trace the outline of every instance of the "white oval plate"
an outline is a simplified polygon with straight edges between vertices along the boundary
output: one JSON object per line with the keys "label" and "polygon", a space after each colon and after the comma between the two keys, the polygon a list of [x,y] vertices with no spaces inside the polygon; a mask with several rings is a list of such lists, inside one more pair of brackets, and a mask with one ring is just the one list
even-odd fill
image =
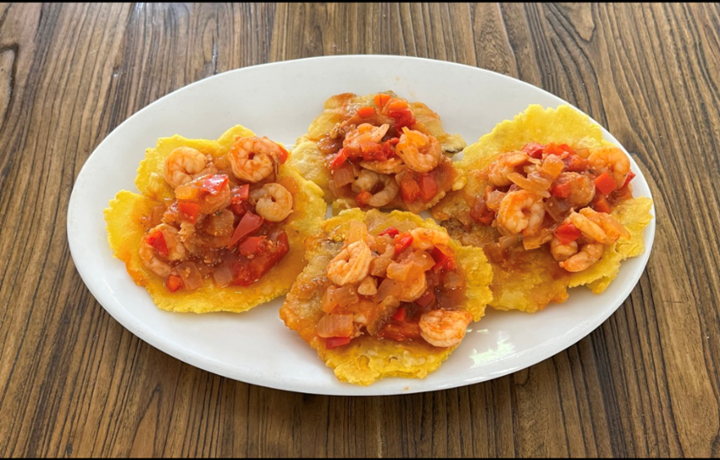
{"label": "white oval plate", "polygon": [[[446,389],[488,380],[526,368],[556,354],[589,334],[612,314],[630,294],[645,268],[654,239],[655,219],[645,230],[646,251],[642,256],[625,261],[616,280],[598,297],[585,288],[573,289],[568,300],[536,314],[491,311],[474,325],[460,346],[440,368],[425,379],[386,378],[366,388],[340,382],[295,332],[286,328],[277,314],[283,298],[241,314],[173,314],[156,308],[146,290],[134,284],[121,261],[113,257],[107,241],[103,210],[120,189],[135,190],[134,178],[146,148],[154,146],[158,138],[178,134],[186,137],[215,139],[236,123],[291,146],[320,112],[325,98],[344,91],[362,94],[391,89],[404,98],[423,102],[440,114],[447,132],[461,134],[469,144],[491,130],[498,122],[514,117],[532,102],[551,108],[567,102],[534,86],[494,72],[448,62],[396,56],[337,56],[288,61],[238,69],[208,78],[174,92],[145,107],[116,128],[95,150],[83,167],[74,186],[68,212],[68,236],[71,252],[81,277],[100,304],[128,330],[155,347],[187,363],[223,376],[276,389],[331,395],[377,395],[400,394]],[[649,186],[633,161],[635,195],[650,197]],[[620,145],[607,131],[603,132],[608,139]]]}

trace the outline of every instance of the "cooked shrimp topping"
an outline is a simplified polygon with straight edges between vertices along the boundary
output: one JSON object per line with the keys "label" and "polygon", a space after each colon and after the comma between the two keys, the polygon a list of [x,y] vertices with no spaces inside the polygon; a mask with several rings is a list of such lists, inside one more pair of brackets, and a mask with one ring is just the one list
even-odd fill
{"label": "cooked shrimp topping", "polygon": [[165,161],[164,166],[165,180],[173,189],[203,175],[216,173],[216,169],[209,160],[208,157],[196,149],[188,147],[178,147],[169,154]]}
{"label": "cooked shrimp topping", "polygon": [[285,219],[292,213],[293,207],[293,198],[291,193],[284,187],[277,183],[270,183],[262,186],[261,188],[253,190],[250,194],[251,199],[256,201],[256,212],[265,219],[272,222],[279,222]]}
{"label": "cooked shrimp topping", "polygon": [[253,183],[261,181],[269,176],[274,172],[277,165],[283,162],[287,155],[287,151],[279,145],[266,137],[239,137],[228,154],[232,169],[232,171],[236,178]]}
{"label": "cooked shrimp topping", "polygon": [[495,227],[499,234],[496,241],[486,244],[484,249],[492,261],[501,262],[514,250],[548,250],[560,267],[570,272],[581,271],[593,265],[602,257],[604,247],[613,244],[620,238],[630,238],[630,233],[611,213],[618,203],[632,198],[630,160],[620,149],[615,147],[604,147],[591,151],[585,148],[576,150],[567,145],[529,143],[519,150],[501,153],[486,169],[472,173],[489,183],[480,196],[469,197],[470,216],[477,224]]}
{"label": "cooked shrimp topping", "polygon": [[422,337],[430,344],[437,347],[452,347],[458,345],[464,337],[468,326],[472,320],[472,315],[468,312],[464,310],[444,310],[440,309],[423,314],[419,323]]}
{"label": "cooked shrimp topping", "polygon": [[397,153],[408,166],[408,167],[417,172],[424,173],[431,171],[438,166],[440,158],[442,154],[442,148],[436,138],[424,134],[418,131],[403,128],[403,133],[397,145]]}
{"label": "cooked shrimp topping", "polygon": [[362,335],[397,341],[424,341],[435,347],[448,347],[458,344],[473,316],[465,310],[465,280],[457,264],[448,234],[443,231],[418,227],[402,232],[392,226],[383,230],[370,231],[364,223],[354,221],[346,230],[345,243],[328,265],[327,274],[328,286],[322,297],[322,309],[325,314],[318,323],[317,332],[327,348],[342,346]]}

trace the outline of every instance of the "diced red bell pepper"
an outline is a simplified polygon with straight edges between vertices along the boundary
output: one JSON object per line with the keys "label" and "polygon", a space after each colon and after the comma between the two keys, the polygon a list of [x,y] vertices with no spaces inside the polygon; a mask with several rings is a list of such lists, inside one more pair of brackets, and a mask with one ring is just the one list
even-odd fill
{"label": "diced red bell pepper", "polygon": [[561,151],[566,152],[571,154],[575,154],[575,153],[574,149],[567,144],[560,144],[558,147]]}
{"label": "diced red bell pepper", "polygon": [[182,278],[178,276],[174,275],[170,275],[168,279],[166,281],[166,286],[167,288],[170,292],[174,292],[180,289],[183,285]]}
{"label": "diced red bell pepper", "polygon": [[380,93],[375,96],[374,100],[375,104],[378,108],[382,108],[391,98],[391,96],[389,95]]}
{"label": "diced red bell pepper", "polygon": [[552,195],[558,198],[564,199],[569,197],[571,193],[572,189],[572,182],[565,182],[565,183],[554,185],[550,191]]}
{"label": "diced red bell pepper", "polygon": [[470,212],[470,216],[475,220],[480,223],[484,225],[491,225],[495,217],[495,212],[487,207],[486,203],[483,197],[477,196],[474,204]]}
{"label": "diced red bell pepper", "polygon": [[229,180],[228,176],[224,174],[215,174],[203,180],[201,185],[201,189],[206,192],[214,195],[218,194],[222,189],[222,188],[228,184]]}
{"label": "diced red bell pepper", "polygon": [[267,238],[266,236],[256,236],[254,237],[248,237],[240,244],[239,249],[240,254],[246,257],[255,255],[260,252],[263,245]]}
{"label": "diced red bell pepper", "polygon": [[438,188],[437,182],[433,174],[432,173],[428,174],[424,174],[420,179],[420,198],[426,203],[432,200],[436,196]]}
{"label": "diced red bell pepper", "polygon": [[251,285],[257,281],[283,258],[289,250],[289,242],[285,231],[280,231],[278,236],[270,235],[266,240],[262,242],[260,247],[251,259],[240,258],[232,264],[233,278],[231,285],[247,286]]}
{"label": "diced red bell pepper", "polygon": [[280,163],[280,164],[284,164],[287,160],[289,156],[289,154],[286,149],[283,148],[283,147],[278,144],[279,150],[278,159]]}
{"label": "diced red bell pepper", "polygon": [[412,203],[420,196],[421,190],[419,185],[416,181],[409,177],[405,177],[402,181],[400,185],[400,189],[402,200],[406,203]]}
{"label": "diced red bell pepper", "polygon": [[541,158],[544,150],[544,146],[537,143],[531,142],[525,144],[522,149],[525,152],[531,157],[537,159]]}
{"label": "diced red bell pepper", "polygon": [[148,242],[157,252],[160,256],[165,257],[169,256],[169,251],[167,245],[164,235],[160,229],[148,237]]}
{"label": "diced red bell pepper", "polygon": [[626,187],[635,176],[636,178],[636,175],[631,171],[630,171],[627,176],[625,181],[622,187]]}
{"label": "diced red bell pepper", "polygon": [[419,298],[415,300],[415,303],[419,305],[420,307],[425,309],[430,307],[436,300],[434,289],[427,289]]}
{"label": "diced red bell pepper", "polygon": [[388,228],[378,234],[378,236],[381,236],[388,235],[394,238],[396,236],[399,234],[399,230],[397,228],[393,227],[388,227]]}
{"label": "diced red bell pepper", "polygon": [[249,184],[246,184],[233,188],[232,193],[232,197],[231,202],[235,204],[242,202],[247,200],[249,196]]}
{"label": "diced red bell pepper", "polygon": [[375,115],[376,113],[375,108],[373,107],[363,107],[359,109],[358,109],[357,113],[360,117],[365,118],[371,117]]}
{"label": "diced red bell pepper", "polygon": [[601,194],[596,194],[593,200],[592,205],[593,209],[598,212],[610,213],[612,209],[607,199],[607,197]]}
{"label": "diced red bell pepper", "polygon": [[601,193],[606,195],[610,193],[616,189],[617,185],[615,181],[612,177],[608,172],[604,172],[594,180],[594,184]]}
{"label": "diced red bell pepper", "polygon": [[200,214],[200,205],[195,203],[187,202],[178,202],[178,208],[180,213],[180,217],[185,220],[192,224],[195,224]]}
{"label": "diced red bell pepper", "polygon": [[559,146],[554,143],[550,143],[545,146],[544,151],[544,152],[548,154],[560,155],[564,152],[563,151]]}
{"label": "diced red bell pepper", "polygon": [[404,127],[411,126],[415,124],[415,119],[412,112],[408,107],[404,109],[392,109],[387,112],[389,116],[395,119],[395,123],[394,125],[396,130],[399,130]]}
{"label": "diced red bell pepper", "polygon": [[570,222],[566,222],[558,227],[554,232],[554,234],[563,245],[566,245],[577,239],[581,234],[580,230],[576,226]]}
{"label": "diced red bell pepper", "polygon": [[393,319],[397,321],[403,321],[405,320],[407,316],[407,312],[405,308],[403,307],[399,307],[391,317]]}
{"label": "diced red bell pepper", "polygon": [[349,344],[352,338],[349,337],[333,337],[325,339],[326,349],[332,349]]}
{"label": "diced red bell pepper", "polygon": [[355,198],[356,200],[357,205],[362,208],[367,206],[369,201],[372,197],[371,193],[367,191],[361,191],[361,192],[357,194]]}
{"label": "diced red bell pepper", "polygon": [[411,245],[413,241],[413,237],[408,232],[404,232],[399,234],[394,238],[395,250],[395,254],[400,254],[403,250],[407,248]]}
{"label": "diced red bell pepper", "polygon": [[229,246],[232,247],[246,236],[260,228],[264,222],[263,218],[253,213],[248,211],[243,216],[233,234]]}
{"label": "diced red bell pepper", "polygon": [[447,253],[437,246],[436,245],[433,249],[431,254],[436,263],[431,270],[435,271],[444,268],[449,270],[453,270],[456,266],[454,258],[451,254]]}
{"label": "diced red bell pepper", "polygon": [[337,153],[336,155],[330,163],[330,168],[333,169],[339,169],[347,160],[347,151],[345,148],[341,148]]}

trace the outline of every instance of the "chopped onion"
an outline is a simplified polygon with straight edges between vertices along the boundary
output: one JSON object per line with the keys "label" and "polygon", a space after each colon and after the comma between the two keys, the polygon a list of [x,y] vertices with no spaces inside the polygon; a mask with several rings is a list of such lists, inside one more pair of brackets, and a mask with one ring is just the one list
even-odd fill
{"label": "chopped onion", "polygon": [[503,236],[498,239],[498,244],[501,250],[507,249],[516,245],[520,243],[522,239],[520,235],[516,234],[514,235],[509,235]]}
{"label": "chopped onion", "polygon": [[386,298],[391,296],[397,298],[400,293],[399,285],[393,280],[389,278],[385,278],[378,288],[378,292],[375,296],[375,300],[378,302],[383,302]]}
{"label": "chopped onion", "polygon": [[231,282],[233,277],[231,268],[230,263],[226,261],[218,266],[213,273],[213,279],[215,283],[218,287],[224,287],[228,286]]}
{"label": "chopped onion", "polygon": [[501,201],[505,196],[507,194],[498,190],[494,190],[486,194],[485,199],[487,208],[497,212],[499,210]]}
{"label": "chopped onion", "polygon": [[317,328],[318,336],[325,338],[334,337],[349,337],[353,332],[353,322],[352,315],[346,314],[341,314],[335,315],[331,314],[323,316],[318,323]]}
{"label": "chopped onion", "polygon": [[464,278],[458,273],[454,271],[446,271],[443,277],[443,285],[446,290],[450,290],[459,289],[463,288],[465,284]]}
{"label": "chopped onion", "polygon": [[538,194],[544,197],[548,197],[551,195],[547,191],[550,185],[547,181],[541,180],[535,177],[532,180],[516,172],[513,172],[506,175],[508,179],[521,188]]}
{"label": "chopped onion", "polygon": [[564,168],[565,164],[561,158],[555,155],[548,155],[544,160],[542,165],[541,170],[544,176],[548,178],[551,182],[555,180],[562,172]]}
{"label": "chopped onion", "polygon": [[[414,270],[415,264],[411,262],[408,257],[403,263],[394,262],[390,263],[387,269],[387,278],[390,279],[403,282],[407,280],[410,275]],[[410,253],[410,257],[415,253]]]}
{"label": "chopped onion", "polygon": [[334,172],[333,177],[334,183],[336,187],[340,188],[353,182],[355,178],[353,174],[351,165],[347,165],[339,169]]}
{"label": "chopped onion", "polygon": [[566,200],[562,199],[557,199],[556,197],[552,197],[544,202],[545,209],[550,216],[555,222],[559,222],[565,219],[567,213],[571,208],[570,204]]}
{"label": "chopped onion", "polygon": [[204,285],[204,280],[197,267],[193,262],[186,261],[178,265],[177,268],[179,274],[182,279],[184,287],[189,290],[194,290],[199,288]]}
{"label": "chopped onion", "polygon": [[351,285],[347,285],[334,290],[334,296],[335,300],[340,307],[346,307],[354,304],[359,301],[355,288]]}
{"label": "chopped onion", "polygon": [[321,309],[326,313],[332,312],[337,305],[337,302],[335,298],[334,293],[337,288],[333,286],[328,287],[323,295],[321,303]]}

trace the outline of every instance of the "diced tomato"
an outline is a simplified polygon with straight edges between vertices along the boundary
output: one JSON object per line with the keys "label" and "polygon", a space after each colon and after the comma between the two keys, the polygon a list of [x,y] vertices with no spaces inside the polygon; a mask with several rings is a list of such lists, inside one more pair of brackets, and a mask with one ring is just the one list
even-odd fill
{"label": "diced tomato", "polygon": [[249,184],[246,184],[232,188],[232,194],[231,203],[238,204],[242,202],[247,200],[249,196]]}
{"label": "diced tomato", "polygon": [[181,277],[174,275],[170,275],[168,279],[166,281],[166,285],[167,289],[171,292],[175,292],[183,286],[183,283]]}
{"label": "diced tomato", "polygon": [[344,147],[338,151],[336,155],[330,163],[330,168],[333,169],[338,169],[346,162],[347,158],[347,151]]}
{"label": "diced tomato", "polygon": [[587,160],[583,158],[578,155],[569,155],[562,160],[565,164],[565,171],[576,172],[582,172],[588,169],[589,164]]}
{"label": "diced tomato", "polygon": [[415,119],[412,112],[408,107],[404,109],[392,109],[387,112],[389,116],[395,119],[394,127],[399,131],[402,127],[411,126],[415,123]]}
{"label": "diced tomato", "polygon": [[484,225],[491,225],[495,217],[495,212],[487,207],[486,203],[483,197],[478,196],[470,212],[470,216],[475,220],[480,223]]}
{"label": "diced tomato", "polygon": [[406,321],[399,321],[389,320],[383,327],[378,334],[379,337],[394,340],[400,342],[408,340],[416,340],[421,338],[421,331],[418,323]]}
{"label": "diced tomato", "polygon": [[606,195],[610,193],[616,189],[617,185],[612,177],[608,172],[604,172],[594,180],[594,184],[601,193]]}
{"label": "diced tomato", "polygon": [[415,180],[408,176],[405,176],[400,184],[400,189],[402,200],[406,203],[411,203],[415,201],[420,195],[421,191],[419,184]]}
{"label": "diced tomato", "polygon": [[228,176],[224,174],[215,174],[203,180],[201,185],[201,189],[206,192],[214,195],[218,194],[222,189],[222,188],[228,184],[229,180]]}
{"label": "diced tomato", "polygon": [[420,198],[426,203],[432,200],[436,196],[438,188],[437,183],[433,174],[424,174],[420,179]]}
{"label": "diced tomato", "polygon": [[165,257],[169,256],[169,252],[166,241],[163,234],[161,230],[158,230],[148,237],[148,242],[157,252],[160,256]]}
{"label": "diced tomato", "polygon": [[380,93],[375,96],[374,100],[375,104],[378,108],[382,108],[391,98],[391,96],[389,95]]}
{"label": "diced tomato", "polygon": [[352,338],[349,337],[333,337],[325,339],[326,349],[332,349],[349,344]]}
{"label": "diced tomato", "polygon": [[393,319],[397,321],[403,321],[406,319],[407,313],[406,309],[403,307],[399,307],[391,317]]}
{"label": "diced tomato", "polygon": [[601,194],[596,194],[593,200],[592,205],[593,209],[598,212],[609,213],[611,212],[611,207],[607,199],[607,197]]}
{"label": "diced tomato", "polygon": [[572,189],[572,182],[565,182],[565,183],[554,185],[550,191],[552,195],[558,198],[564,199],[569,197],[571,193]]}
{"label": "diced tomato", "polygon": [[570,222],[566,222],[558,227],[554,232],[554,234],[563,245],[566,245],[576,240],[580,236],[581,232],[575,225]]}
{"label": "diced tomato", "polygon": [[433,305],[436,300],[434,289],[427,289],[422,296],[415,300],[415,303],[421,307],[421,308],[426,309]]}
{"label": "diced tomato", "polygon": [[381,236],[388,235],[394,238],[396,236],[399,234],[399,230],[397,228],[393,227],[388,227],[388,228],[378,234],[378,236]]}
{"label": "diced tomato", "polygon": [[437,270],[443,268],[450,270],[455,269],[456,265],[453,255],[449,252],[449,248],[447,251],[443,251],[440,247],[436,246],[433,249],[431,254],[436,263],[431,270]]}
{"label": "diced tomato", "polygon": [[550,143],[546,145],[544,149],[544,153],[558,155],[562,155],[563,151],[560,147],[554,143]]}
{"label": "diced tomato", "polygon": [[249,234],[255,231],[261,227],[263,223],[263,218],[249,211],[245,213],[235,229],[230,242],[229,247],[233,246]]}
{"label": "diced tomato", "polygon": [[375,108],[373,107],[361,107],[357,112],[358,115],[363,118],[367,118],[375,115],[376,113]]}
{"label": "diced tomato", "polygon": [[625,181],[622,187],[626,187],[635,176],[636,178],[636,175],[631,171],[630,171],[627,176]]}
{"label": "diced tomato", "polygon": [[361,192],[357,194],[355,200],[356,198],[357,205],[362,208],[362,207],[366,207],[369,201],[372,197],[371,193],[367,191],[361,191]]}
{"label": "diced tomato", "polygon": [[542,157],[542,154],[544,149],[543,145],[537,143],[531,142],[532,143],[527,143],[523,146],[522,150],[527,153],[530,157],[538,159]]}
{"label": "diced tomato", "polygon": [[632,191],[630,187],[626,185],[612,193],[608,201],[612,200],[613,203],[621,202],[632,198]]}
{"label": "diced tomato", "polygon": [[278,144],[280,151],[278,155],[278,159],[280,163],[280,164],[284,164],[289,156],[289,154],[286,149],[285,149],[281,146]]}
{"label": "diced tomato", "polygon": [[200,205],[195,203],[185,202],[178,202],[178,206],[181,218],[187,221],[192,224],[196,223],[200,213]]}
{"label": "diced tomato", "polygon": [[244,286],[249,286],[257,281],[283,258],[289,250],[289,244],[287,236],[285,232],[281,230],[279,234],[271,235],[261,243],[252,259],[241,257],[232,263],[233,280],[230,284]]}
{"label": "diced tomato", "polygon": [[240,254],[246,257],[254,255],[260,252],[263,243],[268,238],[265,236],[256,236],[254,237],[248,237],[240,244],[239,249]]}
{"label": "diced tomato", "polygon": [[567,152],[571,154],[575,154],[575,151],[569,145],[565,144],[561,144],[557,147],[564,152]]}
{"label": "diced tomato", "polygon": [[407,248],[411,245],[413,241],[413,237],[408,232],[404,232],[399,234],[394,238],[395,248],[395,254],[400,254],[403,250]]}

